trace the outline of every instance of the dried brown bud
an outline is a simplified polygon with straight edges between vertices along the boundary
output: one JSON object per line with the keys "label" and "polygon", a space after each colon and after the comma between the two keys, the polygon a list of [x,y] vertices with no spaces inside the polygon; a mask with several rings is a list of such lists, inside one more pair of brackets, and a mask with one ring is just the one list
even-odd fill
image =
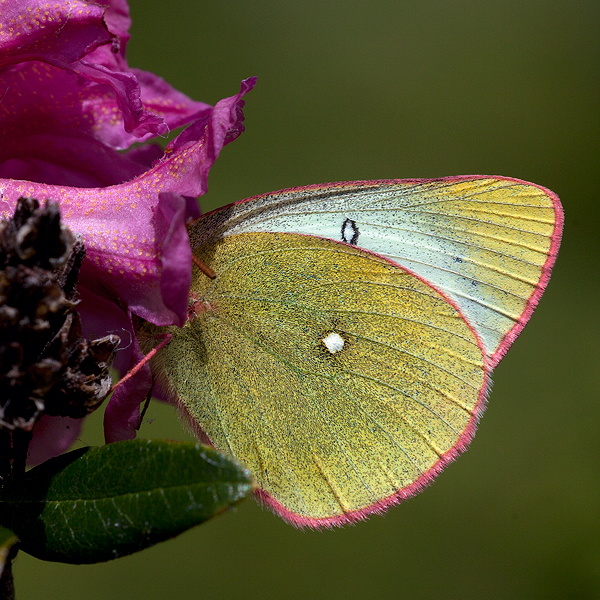
{"label": "dried brown bud", "polygon": [[80,318],[75,311],[75,289],[79,268],[85,255],[84,247],[60,221],[58,205],[49,203],[41,210],[36,199],[20,199],[12,220],[0,222],[0,341],[0,428],[30,430],[42,413],[80,418],[95,409],[109,393],[111,383],[110,368],[120,338],[111,336],[91,342],[82,338]]}

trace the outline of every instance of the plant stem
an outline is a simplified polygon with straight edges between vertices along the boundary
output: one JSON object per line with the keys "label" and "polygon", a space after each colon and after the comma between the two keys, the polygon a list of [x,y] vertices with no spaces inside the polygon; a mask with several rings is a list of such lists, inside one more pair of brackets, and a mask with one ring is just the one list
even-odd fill
{"label": "plant stem", "polygon": [[15,600],[15,592],[12,569],[12,562],[17,550],[12,548],[10,554],[6,561],[4,568],[0,577],[0,600]]}
{"label": "plant stem", "polygon": [[[24,476],[29,445],[32,437],[32,432],[17,429],[13,431],[0,430],[0,486],[4,486]],[[15,592],[12,568],[12,562],[18,551],[18,545],[14,545],[10,550],[0,577],[0,600],[14,600]]]}
{"label": "plant stem", "polygon": [[32,432],[18,429],[12,432],[12,482],[23,477],[25,473],[27,456],[28,456],[29,445],[32,438]]}
{"label": "plant stem", "polygon": [[12,477],[12,433],[8,430],[4,429],[0,429],[0,488],[11,481]]}

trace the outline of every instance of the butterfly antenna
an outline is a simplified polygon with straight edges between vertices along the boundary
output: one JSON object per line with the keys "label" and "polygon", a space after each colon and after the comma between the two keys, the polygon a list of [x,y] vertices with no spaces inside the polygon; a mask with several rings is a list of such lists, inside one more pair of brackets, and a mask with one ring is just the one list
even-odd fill
{"label": "butterfly antenna", "polygon": [[211,279],[215,279],[217,275],[209,266],[199,259],[192,255],[192,260],[197,267],[198,267],[201,272]]}
{"label": "butterfly antenna", "polygon": [[139,372],[141,368],[155,356],[157,352],[167,345],[172,339],[172,334],[166,333],[163,340],[153,349],[121,379],[113,385],[110,391],[111,393]]}

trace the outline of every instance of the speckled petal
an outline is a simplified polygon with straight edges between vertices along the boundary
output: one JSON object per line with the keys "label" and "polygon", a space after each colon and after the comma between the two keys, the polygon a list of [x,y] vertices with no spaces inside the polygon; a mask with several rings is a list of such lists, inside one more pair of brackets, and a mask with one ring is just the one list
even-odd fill
{"label": "speckled petal", "polygon": [[[104,9],[94,5],[83,10],[76,1],[71,3],[79,19],[65,19],[56,4],[53,10],[60,13],[56,15],[44,4],[44,16],[36,20],[31,11],[23,10],[23,3],[8,2],[15,16],[4,12],[4,5],[0,17],[0,68],[13,65],[2,74],[4,93],[1,104],[17,105],[20,110],[2,108],[2,120],[8,124],[3,137],[16,128],[12,120],[19,116],[20,125],[26,124],[25,113],[34,118],[25,129],[34,127],[37,120],[47,132],[53,128],[62,131],[64,127],[80,125],[79,134],[90,134],[114,147],[125,148],[141,137],[152,135],[167,135],[169,127],[162,117],[145,108],[142,102],[140,85],[135,74],[128,69],[124,56],[124,50],[128,35],[129,17],[126,3],[107,9],[105,17],[110,27],[116,29],[118,35],[110,35],[102,17]],[[53,39],[61,39],[72,34],[78,38],[72,42],[74,47],[55,47]],[[77,30],[71,31],[73,21],[80,24]],[[124,127],[124,142],[115,132],[122,132]],[[62,25],[59,36],[54,30]],[[110,144],[110,138],[116,138],[116,143]],[[104,35],[97,34],[98,27]],[[46,35],[49,27],[52,35]]]}
{"label": "speckled petal", "polygon": [[[128,116],[128,126],[135,129],[136,135],[124,131],[123,115],[112,87],[95,83],[84,83],[76,74],[39,62],[29,62],[9,68],[2,75],[3,96],[0,105],[0,120],[3,125],[0,131],[0,163],[9,159],[40,160],[59,167],[66,166],[83,174],[93,173],[100,182],[106,180],[106,176],[98,177],[99,171],[95,153],[105,154],[111,150],[107,145],[123,147],[129,145],[134,140],[139,141],[139,135],[151,135],[154,130],[165,133],[169,130],[162,117],[142,110],[137,80],[133,74],[107,73],[104,67],[84,67],[87,74],[97,76],[98,82],[104,75],[119,83],[123,110]],[[72,153],[69,139],[89,139],[90,149],[80,155],[81,147]],[[50,147],[35,138],[44,134],[56,137],[56,142]],[[120,161],[118,153],[113,152],[111,158],[117,167]],[[139,173],[132,173],[118,182],[131,178]],[[93,147],[93,140],[98,141],[102,146]],[[127,101],[127,94],[133,94],[131,102]],[[108,184],[118,183],[114,178]],[[37,182],[41,178],[31,177]]]}
{"label": "speckled petal", "polygon": [[[111,94],[107,96],[102,106],[108,110],[116,104],[122,120],[119,127],[124,127],[126,132],[132,134],[137,138],[141,138],[149,134],[153,136],[168,134],[169,128],[161,117],[144,108],[142,103],[139,82],[132,72],[114,71],[102,65],[82,60],[71,65],[74,72],[99,85],[101,92],[105,87],[111,90]],[[103,113],[96,110],[93,114],[98,137],[107,143],[101,134],[102,128],[97,126],[103,122]],[[92,88],[92,92],[99,91]],[[127,147],[120,144],[118,147]]]}
{"label": "speckled petal", "polygon": [[114,38],[108,30],[103,18],[105,7],[76,0],[62,0],[50,3],[45,0],[30,0],[26,2],[19,0],[3,0],[1,4],[0,17],[0,69],[24,61],[38,60],[63,67],[81,58],[103,44],[110,44]]}
{"label": "speckled petal", "polygon": [[[60,203],[63,219],[70,228],[83,236],[87,251],[79,283],[101,296],[119,298],[136,314],[158,325],[177,324],[185,317],[174,313],[171,293],[165,302],[166,287],[162,283],[163,256],[171,256],[168,244],[173,243],[180,248],[180,236],[173,234],[164,238],[164,227],[158,225],[156,212],[161,192],[170,192],[189,197],[196,197],[206,192],[208,171],[216,159],[223,145],[234,139],[243,131],[242,96],[254,86],[255,79],[244,81],[240,93],[217,103],[211,115],[193,124],[171,143],[162,159],[151,169],[142,175],[123,184],[100,188],[84,188],[39,184],[27,181],[0,180],[0,209],[4,218],[11,215],[19,196],[31,196],[40,200],[53,199]],[[187,202],[184,222],[196,214]]]}
{"label": "speckled petal", "polygon": [[[90,87],[80,93],[87,118],[93,125],[95,137],[104,143],[118,149],[124,149],[158,134],[165,135],[170,130],[181,127],[210,114],[212,107],[205,103],[192,100],[184,94],[176,90],[161,78],[151,73],[131,68],[126,75],[134,78],[138,86],[141,100],[137,103],[135,97],[127,98],[124,87],[120,96],[116,96],[105,86]],[[122,115],[127,116],[131,125],[133,117],[141,121],[133,131],[123,127]],[[147,123],[132,111],[134,107],[154,117]],[[121,98],[123,107],[117,102]],[[162,125],[157,125],[159,118]]]}
{"label": "speckled petal", "polygon": [[103,0],[102,4],[107,7],[104,18],[110,32],[119,39],[119,48],[111,48],[111,55],[118,57],[117,60],[125,58],[126,45],[130,38],[129,30],[131,25],[131,19],[128,5],[126,0]]}
{"label": "speckled petal", "polygon": [[[174,169],[170,174],[180,182],[175,191],[186,196],[199,196],[206,192],[208,172],[218,156],[222,147],[237,138],[244,130],[244,118],[242,110],[245,103],[243,99],[244,95],[252,90],[257,80],[255,76],[242,81],[240,92],[234,96],[219,101],[214,107],[209,117],[198,120],[187,128],[166,147],[164,161],[171,163]],[[182,157],[189,157],[188,162],[181,161]],[[174,163],[173,157],[181,157]]]}

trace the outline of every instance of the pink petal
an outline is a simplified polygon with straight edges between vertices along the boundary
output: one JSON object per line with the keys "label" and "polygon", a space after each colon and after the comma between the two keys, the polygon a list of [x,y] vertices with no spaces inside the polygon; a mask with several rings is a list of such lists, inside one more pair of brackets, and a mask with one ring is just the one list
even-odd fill
{"label": "pink petal", "polygon": [[[158,325],[179,324],[185,317],[185,312],[173,307],[173,296],[163,282],[163,256],[167,265],[173,265],[173,257],[178,255],[181,262],[174,267],[178,272],[191,266],[187,256],[180,255],[182,220],[178,217],[179,232],[171,231],[168,236],[157,210],[161,191],[193,198],[206,192],[208,172],[223,146],[237,137],[243,130],[243,96],[256,84],[253,78],[243,82],[240,93],[217,103],[210,115],[193,124],[169,145],[164,157],[146,173],[128,182],[103,188],[83,188],[40,184],[26,181],[0,180],[0,207],[4,219],[11,215],[19,196],[31,196],[40,200],[53,199],[60,203],[64,220],[73,231],[83,236],[87,251],[80,278],[80,285],[103,297],[119,299],[134,313]],[[195,216],[195,212],[187,202],[183,222]]]}
{"label": "pink petal", "polygon": [[[152,376],[149,363],[145,363],[141,370],[115,390],[106,408],[104,416],[104,431],[106,444],[134,438],[141,423],[140,406],[147,398],[152,386]],[[137,341],[134,337],[129,370],[138,365],[144,357]]]}
{"label": "pink petal", "polygon": [[[51,164],[73,166],[87,173],[90,167],[82,169],[73,164],[73,158],[77,159],[79,148],[69,156],[70,143],[66,143],[63,150],[58,143],[50,150],[35,138],[44,134],[60,138],[73,138],[88,139],[91,146],[94,139],[101,143],[105,153],[110,151],[105,142],[127,140],[125,146],[137,139],[132,133],[125,133],[122,113],[112,88],[108,85],[85,82],[78,76],[50,65],[36,62],[30,62],[10,68],[2,74],[4,94],[0,103],[0,162],[12,158],[45,160]],[[168,127],[161,117],[142,110],[138,83],[133,74],[108,74],[114,80],[123,80],[121,101],[124,110],[129,116],[129,128],[136,128],[138,135],[145,135],[155,129],[163,133],[168,132]],[[85,67],[99,79],[107,72]],[[132,98],[130,106],[125,95],[129,93]],[[118,161],[118,154],[113,152],[113,160]],[[94,171],[95,159],[91,159],[91,167]],[[102,151],[92,148],[91,153]],[[135,110],[141,112],[134,116]],[[58,147],[60,154],[55,154]]]}
{"label": "pink petal", "polygon": [[[71,56],[68,60],[55,56],[9,57],[12,63],[24,61],[5,70],[2,75],[4,92],[0,106],[0,114],[4,125],[0,137],[5,139],[40,130],[64,133],[70,127],[76,130],[79,136],[89,135],[117,148],[125,148],[142,137],[152,135],[167,135],[169,127],[162,117],[145,108],[142,102],[140,85],[135,74],[130,72],[124,60],[118,61],[108,45],[84,56]],[[200,109],[192,103],[191,115]],[[107,57],[106,64],[98,60]],[[0,41],[4,29],[0,27]]]}
{"label": "pink petal", "polygon": [[[77,74],[101,86],[108,86],[114,94],[116,104],[122,116],[123,121],[122,125],[128,133],[132,133],[136,138],[140,138],[147,134],[158,135],[166,135],[169,131],[168,127],[162,118],[145,109],[142,103],[140,86],[134,74],[129,72],[114,71],[100,64],[96,64],[85,60],[80,60],[70,65],[71,69]],[[111,98],[107,98],[107,105],[112,105]],[[92,92],[99,92],[96,88]]]}
{"label": "pink petal", "polygon": [[125,310],[116,303],[110,300],[94,294],[80,285],[77,291],[78,303],[76,309],[82,320],[82,336],[90,340],[100,338],[110,334],[120,337],[120,343],[116,353],[113,368],[122,373],[126,372],[131,361],[131,353],[133,346],[134,335],[130,317]]}
{"label": "pink petal", "polygon": [[[129,35],[130,18],[127,3],[123,0],[113,0],[103,16],[111,33],[102,22],[103,9],[94,5],[91,18],[84,19],[79,13],[65,25],[60,7],[47,10],[48,4],[23,11],[23,3],[10,2],[0,17],[0,68],[14,64],[3,72],[4,95],[0,104],[0,116],[4,125],[1,137],[7,139],[14,135],[23,136],[28,130],[66,133],[64,128],[75,127],[79,136],[90,135],[114,148],[125,149],[135,142],[156,135],[166,135],[170,129],[179,127],[205,115],[210,109],[209,105],[191,100],[151,73],[129,69],[125,60],[125,48]],[[95,43],[84,43],[64,54],[55,52],[55,38],[60,39],[74,23],[79,23],[80,37],[84,32],[96,40],[93,23],[104,33]],[[30,16],[42,8],[47,22],[37,21]],[[40,37],[53,43],[47,53]],[[30,46],[35,47],[36,52],[22,52]],[[15,27],[14,22],[23,22]]]}
{"label": "pink petal", "polygon": [[[87,339],[94,339],[109,334],[118,335],[121,340],[113,367],[123,375],[134,367],[144,358],[135,335],[131,315],[127,313],[115,303],[94,294],[79,285],[79,302],[77,309],[81,317],[83,334]],[[107,443],[121,440],[134,438],[140,422],[140,404],[145,401],[151,385],[151,376],[148,365],[131,380],[126,382],[113,393],[105,409],[104,420],[105,435]]]}
{"label": "pink petal", "polygon": [[17,138],[10,146],[2,145],[13,155],[4,157],[0,146],[0,169],[0,178],[28,180],[55,185],[67,185],[71,187],[104,187],[122,183],[142,174],[149,168],[148,160],[152,157],[156,160],[157,153],[155,147],[132,153],[120,153],[104,145],[92,138],[78,137],[69,132],[62,133],[41,133]]}
{"label": "pink petal", "polygon": [[131,19],[128,5],[126,0],[103,0],[103,4],[107,8],[104,16],[104,20],[108,29],[113,36],[112,44],[100,46],[87,55],[86,59],[90,62],[102,65],[116,71],[128,71],[127,62],[125,58],[127,44],[130,38],[129,30],[131,25]]}
{"label": "pink petal", "polygon": [[45,0],[31,0],[27,2],[20,0],[4,0],[0,14],[0,69],[19,62],[37,60],[63,67],[81,58],[103,44],[110,44],[113,38],[107,28],[103,18],[105,7],[76,0],[58,3],[50,3]]}
{"label": "pink petal", "polygon": [[36,424],[33,431],[33,436],[29,448],[27,463],[30,467],[41,463],[68,450],[71,445],[76,441],[79,436],[84,419],[73,419],[69,417],[51,417],[44,415]]}
{"label": "pink petal", "polygon": [[237,95],[221,100],[215,105],[209,118],[200,119],[187,128],[167,146],[163,162],[172,162],[173,156],[188,156],[190,160],[176,169],[180,184],[178,193],[188,196],[198,196],[206,193],[208,172],[218,156],[222,147],[237,138],[244,130],[244,118],[242,110],[245,104],[243,96],[253,88],[257,80],[255,76],[242,81],[241,90]]}
{"label": "pink petal", "polygon": [[191,283],[191,263],[192,255],[186,225],[189,215],[197,219],[200,215],[197,203],[194,199],[187,199],[180,195],[171,192],[159,194],[159,202],[156,213],[156,223],[157,236],[160,240],[163,250],[161,258],[162,268],[160,284],[161,293],[165,306],[181,319],[176,325],[182,326],[185,322],[188,303],[188,295]]}
{"label": "pink petal", "polygon": [[112,55],[118,54],[123,57],[125,56],[126,45],[130,37],[129,31],[131,24],[131,19],[128,5],[126,0],[103,0],[102,4],[107,6],[104,17],[107,27],[111,33],[119,38],[120,42],[119,52],[115,53],[113,48]]}
{"label": "pink petal", "polygon": [[194,101],[184,94],[175,89],[163,79],[153,73],[131,68],[131,72],[135,74],[140,84],[142,92],[142,100],[145,107],[163,118],[168,125],[172,129],[186,125],[192,121],[208,116],[213,106],[205,103]]}
{"label": "pink petal", "polygon": [[[141,104],[146,113],[153,115],[163,123],[160,133],[162,135],[173,129],[180,127],[210,114],[212,107],[205,103],[192,100],[184,94],[176,90],[160,77],[151,73],[132,68],[127,75],[136,77],[140,90]],[[107,94],[104,87],[87,89],[83,103],[87,117],[94,125],[94,135],[104,143],[119,149],[128,148],[131,144],[146,140],[156,134],[152,128],[144,133],[144,124],[140,123],[132,132],[123,129],[123,124],[120,120],[121,108],[112,94]],[[130,120],[134,110],[129,107],[128,111]],[[130,101],[125,98],[125,106]],[[130,107],[135,106],[132,100]]]}

